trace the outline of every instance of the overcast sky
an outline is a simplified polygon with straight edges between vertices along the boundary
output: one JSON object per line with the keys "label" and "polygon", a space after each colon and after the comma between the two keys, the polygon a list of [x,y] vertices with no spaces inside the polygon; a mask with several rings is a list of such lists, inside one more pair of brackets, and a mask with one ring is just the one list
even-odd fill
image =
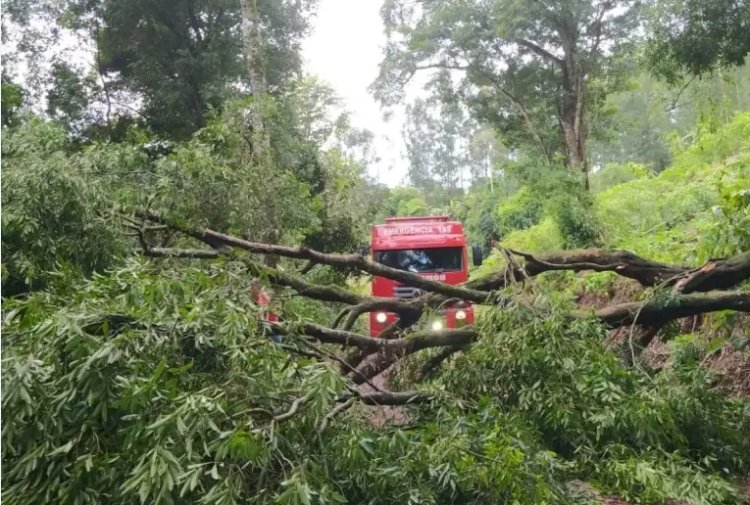
{"label": "overcast sky", "polygon": [[398,107],[390,121],[384,121],[381,108],[368,91],[368,87],[377,76],[385,39],[380,11],[382,0],[320,0],[317,14],[313,24],[313,31],[302,48],[308,72],[315,74],[334,88],[351,114],[351,121],[354,126],[371,130],[375,135],[375,152],[382,161],[370,167],[370,174],[380,182],[393,186],[399,184],[405,176],[407,168],[404,143],[402,137],[403,107]]}

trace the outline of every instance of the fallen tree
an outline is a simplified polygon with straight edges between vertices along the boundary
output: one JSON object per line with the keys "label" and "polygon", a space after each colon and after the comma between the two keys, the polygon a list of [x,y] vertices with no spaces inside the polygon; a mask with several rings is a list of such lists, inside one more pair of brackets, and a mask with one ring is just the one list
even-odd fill
{"label": "fallen tree", "polygon": [[[729,259],[713,259],[696,268],[666,264],[645,259],[629,251],[610,251],[598,248],[554,252],[538,255],[507,249],[510,254],[523,258],[527,262],[521,267],[516,267],[512,273],[516,277],[533,277],[546,272],[566,270],[575,272],[588,271],[600,272],[611,271],[621,276],[635,280],[645,287],[660,286],[674,286],[674,290],[681,293],[702,292],[730,288],[750,278],[750,252],[745,252]],[[506,270],[473,282],[473,288],[478,289],[496,289],[504,285],[509,274]]]}
{"label": "fallen tree", "polygon": [[[588,311],[580,310],[572,313],[572,317],[593,318],[610,328],[639,325],[652,338],[658,328],[672,320],[723,310],[750,312],[750,291],[717,291],[735,287],[750,278],[750,251],[731,258],[711,260],[698,268],[665,264],[645,259],[631,252],[590,249],[555,252],[538,255],[502,248],[508,264],[502,270],[458,286],[447,284],[377,263],[359,254],[332,254],[301,247],[291,247],[254,242],[207,229],[195,229],[169,220],[152,212],[143,212],[129,222],[138,234],[143,254],[150,257],[209,259],[231,256],[246,266],[248,274],[265,278],[273,285],[290,289],[302,296],[321,301],[340,303],[346,305],[329,327],[308,323],[282,328],[283,332],[312,342],[331,344],[353,350],[344,358],[335,357],[341,364],[342,373],[350,375],[354,384],[364,384],[407,356],[426,349],[438,349],[438,353],[424,363],[422,375],[430,374],[446,359],[479,339],[479,333],[472,327],[453,330],[425,331],[417,327],[424,312],[458,300],[501,307],[509,303],[524,303],[501,291],[512,285],[551,271],[608,271],[638,281],[643,287],[672,288],[661,296],[647,298],[644,302],[628,302]],[[383,277],[420,289],[422,294],[410,300],[360,295],[340,286],[315,284],[303,276],[316,264]],[[178,232],[205,244],[208,248],[181,249],[152,246],[146,236],[145,230],[155,225]],[[399,315],[398,321],[376,339],[352,331],[359,317],[372,311],[390,311]],[[278,256],[306,262],[297,273],[289,273],[254,260],[253,254]],[[382,404],[404,404],[403,398],[394,392],[377,397]]]}
{"label": "fallen tree", "polygon": [[[700,491],[679,494],[680,498],[727,496],[726,503],[735,503],[730,479],[745,474],[750,451],[746,435],[750,424],[744,403],[729,396],[715,383],[689,338],[676,341],[671,363],[657,374],[634,359],[641,340],[656,335],[656,325],[692,313],[727,309],[748,311],[748,294],[735,288],[681,293],[673,283],[642,290],[635,301],[576,310],[559,280],[572,277],[526,271],[533,260],[506,249],[503,269],[447,292],[426,290],[416,299],[377,298],[349,288],[336,268],[362,272],[358,267],[310,268],[310,260],[284,260],[270,268],[257,253],[210,239],[203,242],[148,220],[133,220],[145,257],[129,259],[113,270],[78,282],[72,289],[34,293],[27,299],[6,300],[3,321],[3,413],[11,412],[3,431],[4,463],[9,468],[10,496],[24,503],[45,503],[49,496],[77,497],[86,488],[93,504],[103,496],[116,504],[137,501],[143,481],[174,502],[215,502],[226,490],[246,501],[264,492],[268,503],[281,501],[298,477],[318,489],[343,489],[345,500],[354,503],[385,494],[390,501],[407,501],[413,488],[430,489],[432,500],[451,503],[504,501],[570,503],[565,484],[574,464],[586,480],[614,483],[638,464],[657,477],[662,468],[678,468],[679,480],[666,473],[637,496],[655,496],[652,491],[690,484]],[[475,324],[436,332],[422,323],[443,305],[457,299],[455,290],[481,291],[484,300]],[[249,294],[252,277],[277,286],[275,299],[284,302],[283,321],[271,340],[263,335],[259,306]],[[360,316],[374,310],[393,310],[401,316],[376,339],[365,333]],[[618,331],[631,344],[613,352],[608,348]],[[543,255],[548,269],[583,267],[577,262],[555,264]],[[459,494],[451,494],[445,475],[454,480]],[[393,486],[400,486],[399,500],[391,500]],[[561,500],[551,500],[551,489],[559,490]],[[352,255],[324,256],[327,262]]]}

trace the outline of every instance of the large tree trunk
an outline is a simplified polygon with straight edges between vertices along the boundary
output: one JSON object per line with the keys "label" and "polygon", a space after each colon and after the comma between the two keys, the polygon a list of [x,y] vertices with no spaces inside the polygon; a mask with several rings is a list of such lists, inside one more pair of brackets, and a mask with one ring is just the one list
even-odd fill
{"label": "large tree trunk", "polygon": [[265,165],[270,154],[270,141],[264,125],[263,114],[263,99],[267,89],[265,77],[262,46],[260,19],[257,8],[257,0],[240,0],[242,20],[241,24],[242,32],[243,53],[247,77],[251,88],[254,100],[250,111],[249,128],[252,142],[253,158],[256,164]]}
{"label": "large tree trunk", "polygon": [[[240,0],[242,20],[241,26],[242,32],[243,53],[247,77],[253,96],[253,103],[251,107],[249,120],[244,125],[252,146],[252,161],[255,166],[265,170],[271,170],[271,158],[270,139],[264,123],[263,105],[267,87],[262,47],[261,28],[261,23],[256,0]],[[278,233],[274,230],[269,230],[260,237],[266,243],[277,244],[279,239]],[[273,269],[277,266],[278,260],[277,255],[267,255],[264,259],[265,264]]]}
{"label": "large tree trunk", "polygon": [[586,83],[587,72],[579,50],[577,40],[579,36],[575,29],[563,20],[557,20],[558,32],[562,41],[564,56],[559,62],[562,73],[563,98],[560,105],[559,116],[566,153],[568,166],[574,170],[580,170],[584,178],[584,187],[589,190],[588,167],[586,149],[587,134],[584,117],[586,113],[585,107]]}
{"label": "large tree trunk", "polygon": [[584,178],[584,184],[587,191],[589,188],[588,165],[586,151],[587,133],[584,122],[585,77],[578,67],[572,55],[565,62],[563,73],[564,94],[560,111],[560,120],[567,157],[567,164],[571,169],[580,170]]}

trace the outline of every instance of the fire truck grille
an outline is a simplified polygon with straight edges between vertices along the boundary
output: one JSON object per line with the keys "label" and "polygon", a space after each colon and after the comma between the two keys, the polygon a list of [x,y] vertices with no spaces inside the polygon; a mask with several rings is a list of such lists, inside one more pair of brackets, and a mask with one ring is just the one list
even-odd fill
{"label": "fire truck grille", "polygon": [[421,291],[417,288],[409,286],[395,286],[393,296],[397,298],[404,299],[409,299],[414,298],[420,295]]}

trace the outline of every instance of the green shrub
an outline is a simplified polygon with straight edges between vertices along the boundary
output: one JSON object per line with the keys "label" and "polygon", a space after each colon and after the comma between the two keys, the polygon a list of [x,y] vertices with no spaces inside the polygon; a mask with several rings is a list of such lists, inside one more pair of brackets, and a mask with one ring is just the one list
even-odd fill
{"label": "green shrub", "polygon": [[526,229],[538,223],[543,211],[543,201],[528,187],[524,187],[508,199],[501,203],[497,209],[497,231],[501,239],[513,231]]}
{"label": "green shrub", "polygon": [[633,163],[627,163],[619,164],[614,163],[606,165],[600,170],[591,174],[590,179],[590,186],[592,193],[596,194],[615,186],[637,179],[647,178],[652,174],[649,170],[641,164]]}
{"label": "green shrub", "polygon": [[601,295],[607,295],[613,287],[618,279],[620,279],[619,275],[614,272],[593,272],[585,276],[582,283],[583,287],[586,292]]}
{"label": "green shrub", "polygon": [[703,261],[710,257],[730,255],[746,249],[748,244],[747,191],[750,187],[750,176],[747,150],[747,140],[750,129],[750,114],[738,114],[729,124],[712,132],[703,132],[692,145],[676,153],[672,165],[655,177],[635,179],[612,187],[596,195],[594,201],[595,211],[606,230],[609,246],[626,249],[656,260],[685,264]]}
{"label": "green shrub", "polygon": [[[518,306],[484,312],[479,324],[482,337],[479,343],[457,358],[437,381],[439,386],[468,401],[488,397],[506,410],[518,413],[538,431],[543,446],[578,464],[584,478],[596,478],[613,491],[639,497],[648,502],[659,498],[653,494],[662,481],[681,488],[667,487],[665,492],[675,498],[701,496],[706,504],[719,494],[727,504],[734,494],[726,476],[744,473],[750,466],[750,413],[741,401],[731,400],[712,388],[710,376],[693,362],[665,369],[655,378],[637,369],[627,369],[616,354],[603,348],[608,333],[594,321],[570,319],[566,311],[550,301],[549,308],[529,309]],[[622,464],[656,465],[656,460],[675,467],[646,486],[634,481],[621,481]],[[611,447],[624,447],[625,461],[607,468]]]}
{"label": "green shrub", "polygon": [[718,198],[717,205],[713,206],[707,214],[706,224],[701,227],[698,249],[700,260],[706,260],[711,258],[732,256],[750,250],[750,153],[743,153],[731,162],[727,163],[721,174],[721,178],[717,183]]}
{"label": "green shrub", "polygon": [[3,146],[2,203],[3,279],[3,296],[10,296],[45,287],[52,278],[55,270],[67,272],[73,276],[101,272],[116,261],[118,256],[124,252],[124,243],[117,222],[113,222],[111,192],[117,191],[93,175],[86,161],[86,155],[71,152],[65,130],[51,124],[33,120],[4,133]]}
{"label": "green shrub", "polygon": [[564,242],[558,227],[552,218],[546,217],[538,224],[525,230],[521,230],[510,233],[501,243],[505,246],[518,250],[532,252],[539,252],[559,250],[563,247]]}
{"label": "green shrub", "polygon": [[598,246],[602,244],[603,236],[601,227],[595,214],[588,194],[565,193],[565,197],[561,195],[553,204],[551,213],[563,238],[563,247],[572,249]]}

